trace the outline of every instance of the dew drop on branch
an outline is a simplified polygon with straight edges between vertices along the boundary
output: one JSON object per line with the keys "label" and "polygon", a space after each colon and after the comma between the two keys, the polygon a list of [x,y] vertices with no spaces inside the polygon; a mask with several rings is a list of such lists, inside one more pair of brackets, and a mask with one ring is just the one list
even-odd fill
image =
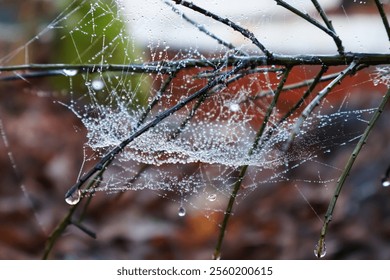
{"label": "dew drop on branch", "polygon": [[326,253],[326,248],[324,240],[320,246],[318,245],[320,244],[316,244],[314,251],[314,255],[318,258],[322,258],[325,257]]}
{"label": "dew drop on branch", "polygon": [[80,201],[81,197],[81,192],[78,188],[77,190],[73,192],[68,196],[65,199],[66,203],[68,203],[70,205],[75,205]]}
{"label": "dew drop on branch", "polygon": [[63,73],[65,76],[69,76],[71,77],[77,75],[78,71],[79,70],[73,69],[65,69],[64,68]]}

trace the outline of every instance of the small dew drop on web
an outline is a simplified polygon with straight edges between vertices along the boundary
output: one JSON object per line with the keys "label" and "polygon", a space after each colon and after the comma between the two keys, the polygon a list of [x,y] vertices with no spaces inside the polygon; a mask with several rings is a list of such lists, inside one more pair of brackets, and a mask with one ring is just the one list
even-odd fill
{"label": "small dew drop on web", "polygon": [[325,257],[326,253],[326,249],[325,242],[323,242],[321,247],[320,245],[319,247],[319,244],[316,244],[314,251],[314,255],[318,258],[322,258]]}
{"label": "small dew drop on web", "polygon": [[240,109],[240,108],[239,104],[233,103],[229,106],[230,111],[234,112],[238,112]]}
{"label": "small dew drop on web", "polygon": [[178,212],[178,216],[183,217],[186,215],[186,209],[182,206],[180,206]]}
{"label": "small dew drop on web", "polygon": [[64,69],[63,72],[64,75],[67,76],[73,76],[77,75],[78,71],[79,70],[73,69]]}
{"label": "small dew drop on web", "polygon": [[102,80],[99,78],[92,81],[92,88],[95,90],[99,91],[103,89],[104,88],[104,84]]}
{"label": "small dew drop on web", "polygon": [[70,205],[75,205],[80,201],[81,197],[81,192],[79,189],[75,191],[65,198],[66,203],[68,203]]}
{"label": "small dew drop on web", "polygon": [[209,196],[208,194],[207,200],[211,202],[215,201],[217,197],[217,195],[215,194],[210,194]]}

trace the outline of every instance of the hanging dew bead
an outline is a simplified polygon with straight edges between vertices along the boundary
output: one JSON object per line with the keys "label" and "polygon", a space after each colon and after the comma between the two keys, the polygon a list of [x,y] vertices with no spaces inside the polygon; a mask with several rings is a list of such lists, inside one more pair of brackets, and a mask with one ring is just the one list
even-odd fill
{"label": "hanging dew bead", "polygon": [[186,215],[186,209],[182,206],[180,206],[178,212],[178,216],[183,217]]}
{"label": "hanging dew bead", "polygon": [[69,205],[75,205],[80,201],[81,197],[81,193],[80,189],[77,189],[77,190],[66,195],[65,200]]}
{"label": "hanging dew bead", "polygon": [[318,258],[322,258],[325,257],[326,253],[326,248],[324,240],[321,245],[320,247],[319,244],[316,244],[314,251],[314,255]]}

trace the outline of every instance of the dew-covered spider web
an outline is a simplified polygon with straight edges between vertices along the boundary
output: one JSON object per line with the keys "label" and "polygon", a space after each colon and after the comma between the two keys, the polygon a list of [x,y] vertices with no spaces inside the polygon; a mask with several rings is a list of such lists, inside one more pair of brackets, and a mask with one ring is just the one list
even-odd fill
{"label": "dew-covered spider web", "polygon": [[[169,0],[129,1],[84,1],[57,4],[61,13],[26,44],[0,59],[0,66],[29,65],[38,64],[33,55],[36,46],[55,37],[56,55],[51,59],[49,67],[33,69],[36,76],[53,76],[60,81],[54,86],[61,95],[61,101],[55,104],[66,107],[78,117],[86,131],[83,162],[76,183],[92,169],[95,174],[78,186],[81,197],[90,197],[101,191],[114,196],[129,191],[152,190],[176,203],[179,216],[184,216],[188,208],[208,212],[224,212],[234,186],[241,180],[236,202],[240,202],[263,187],[292,181],[299,190],[300,183],[311,184],[315,188],[333,186],[343,170],[345,160],[328,162],[329,155],[336,151],[347,151],[356,144],[377,108],[384,88],[389,88],[389,66],[371,66],[355,74],[355,69],[328,93],[319,98],[312,110],[307,109],[332,81],[343,74],[348,65],[324,68],[319,65],[296,65],[292,69],[287,65],[244,62],[253,57],[264,56],[264,51],[241,33],[219,20]],[[292,21],[296,15],[270,1],[249,1],[240,13],[236,12],[240,3],[233,2],[221,8],[219,1],[193,1],[199,6],[251,31],[271,52],[289,55],[307,54],[320,55],[337,54],[337,47],[328,35],[302,20]],[[388,52],[388,43],[384,30],[372,36],[378,40],[374,47],[364,30],[351,34],[348,28],[352,28],[356,20],[339,1],[322,1],[324,10],[341,9],[334,17],[334,24],[348,52]],[[285,1],[303,12],[318,19],[319,15],[311,1]],[[362,100],[353,99],[358,89],[372,86],[379,90],[368,92]],[[16,68],[12,75],[27,82],[34,75]],[[73,205],[80,200],[76,192],[68,202]],[[380,17],[368,21],[375,26],[381,26]],[[243,166],[247,167],[244,178],[239,177]],[[308,200],[307,205],[319,216]],[[277,32],[282,26],[286,32]],[[313,38],[304,34],[313,34]]]}

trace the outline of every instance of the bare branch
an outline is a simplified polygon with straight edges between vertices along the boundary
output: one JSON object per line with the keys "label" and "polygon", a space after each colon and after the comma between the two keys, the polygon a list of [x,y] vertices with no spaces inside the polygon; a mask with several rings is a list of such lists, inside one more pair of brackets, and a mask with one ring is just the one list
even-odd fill
{"label": "bare branch", "polygon": [[[287,91],[309,86],[315,82],[315,79],[309,79],[303,81],[292,84],[286,85],[283,89],[283,91]],[[249,97],[250,100],[256,100],[273,94],[273,90],[268,90],[257,94],[253,97]],[[327,81],[332,80],[337,77],[340,73],[341,72],[337,72],[337,73],[330,74],[319,78],[321,79],[317,82],[319,83]],[[245,102],[245,100],[242,101]]]}
{"label": "bare branch", "polygon": [[119,72],[125,75],[130,75],[138,73],[147,73],[170,74],[182,69],[187,69],[204,67],[205,68],[209,67],[216,69],[222,65],[233,66],[242,63],[248,64],[252,67],[272,65],[276,65],[290,67],[301,65],[319,65],[334,66],[347,65],[356,59],[359,59],[360,63],[369,66],[388,64],[390,60],[390,54],[356,53],[346,53],[343,55],[275,55],[271,58],[264,56],[242,56],[232,55],[224,58],[206,59],[187,59],[172,61],[164,60],[139,64],[131,64],[127,65],[119,64],[104,64],[100,65],[88,64],[30,64],[11,66],[0,66],[0,72],[14,72],[15,74],[8,76],[0,76],[0,81],[6,81],[27,78],[34,73],[20,73],[15,71],[23,71],[40,72],[34,77],[45,77],[47,72],[49,76],[62,75],[67,75],[65,70],[72,70],[77,71],[76,74],[87,73]]}
{"label": "bare branch", "polygon": [[377,7],[381,17],[386,31],[388,36],[389,42],[390,40],[390,28],[388,20],[383,8],[383,3],[380,2],[380,0],[375,0],[375,3]]}
{"label": "bare branch", "polygon": [[[325,27],[316,20],[309,15],[304,13],[287,3],[282,0],[275,0],[277,3],[277,5],[283,6],[283,7],[297,15],[309,22],[333,38],[337,47],[338,51],[340,55],[344,54],[344,48],[341,40],[333,30],[329,28]],[[329,22],[330,21],[325,21],[328,26]]]}
{"label": "bare branch", "polygon": [[328,18],[325,12],[322,8],[322,7],[318,2],[317,0],[311,0],[313,4],[319,13],[324,22],[329,30],[331,30],[335,35],[336,33],[336,32],[331,21]]}
{"label": "bare branch", "polygon": [[377,120],[382,112],[390,97],[390,88],[387,92],[383,98],[379,106],[376,110],[367,127],[355,147],[344,168],[342,173],[339,178],[337,182],[337,186],[333,196],[329,204],[327,211],[325,215],[325,219],[322,227],[320,237],[316,247],[316,254],[318,258],[324,255],[325,251],[325,239],[328,226],[332,219],[333,212],[337,202],[339,196],[343,186],[355,161],[363,146],[366,142],[369,134],[374,126]]}
{"label": "bare branch", "polygon": [[187,16],[182,12],[175,7],[168,1],[164,1],[164,3],[171,7],[174,12],[181,16],[181,17],[199,30],[218,42],[220,44],[228,48],[229,49],[233,50],[238,54],[243,55],[247,55],[246,53],[236,48],[233,44],[229,43],[218,37],[210,31],[208,30],[202,25],[196,22]]}
{"label": "bare branch", "polygon": [[224,24],[230,27],[236,31],[240,33],[245,37],[252,41],[252,43],[258,47],[267,57],[267,58],[271,58],[273,55],[263,44],[259,42],[252,32],[240,26],[229,19],[227,18],[223,18],[213,13],[198,6],[191,2],[179,0],[172,0],[177,4],[179,4],[184,6],[204,15]]}
{"label": "bare branch", "polygon": [[[240,189],[247,170],[249,165],[245,165],[240,168],[240,172],[236,181],[233,187],[227,207],[225,211],[224,218],[221,225],[217,242],[213,255],[213,259],[220,259],[221,254],[221,250],[227,225],[230,217],[232,213],[234,203],[239,190]],[[291,70],[291,68],[287,68],[284,72],[284,74],[275,92],[274,98],[271,103],[268,107],[265,117],[260,128],[257,133],[253,144],[251,148],[248,152],[248,156],[251,156],[261,143],[261,139],[264,132],[269,119],[278,101],[279,96]]]}
{"label": "bare branch", "polygon": [[298,134],[303,123],[320,103],[334,87],[338,84],[348,75],[355,72],[357,67],[359,65],[357,61],[353,61],[344,71],[341,71],[339,75],[322,90],[315,97],[304,110],[301,115],[296,122],[288,140],[285,145],[283,149],[285,152],[290,147],[297,134]]}

